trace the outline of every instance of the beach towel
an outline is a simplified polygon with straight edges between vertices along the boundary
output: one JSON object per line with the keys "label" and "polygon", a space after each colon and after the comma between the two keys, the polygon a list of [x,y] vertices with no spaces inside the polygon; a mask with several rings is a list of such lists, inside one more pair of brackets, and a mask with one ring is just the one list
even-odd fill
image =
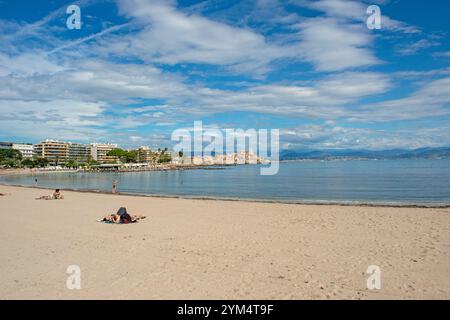
{"label": "beach towel", "polygon": [[95,220],[98,222],[109,224],[122,224],[137,223],[138,221],[123,222],[121,221],[118,223],[116,223],[111,221],[99,220]]}
{"label": "beach towel", "polygon": [[100,222],[108,224],[114,224],[114,222],[110,221],[101,220],[97,220],[95,221]]}

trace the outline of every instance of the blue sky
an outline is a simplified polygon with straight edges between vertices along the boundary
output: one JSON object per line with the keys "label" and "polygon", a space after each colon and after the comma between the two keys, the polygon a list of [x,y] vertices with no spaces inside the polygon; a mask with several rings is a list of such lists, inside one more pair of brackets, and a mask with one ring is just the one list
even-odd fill
{"label": "blue sky", "polygon": [[[82,142],[114,142],[126,147],[145,145],[156,147],[171,146],[170,135],[176,128],[191,128],[194,121],[202,120],[205,127],[230,128],[280,128],[280,148],[303,149],[326,149],[331,148],[378,149],[450,146],[450,83],[449,4],[445,1],[372,0],[368,1],[335,0],[173,1],[132,0],[38,1],[0,1],[0,140],[34,142],[48,138]],[[75,3],[81,8],[82,29],[68,30],[66,8]],[[380,30],[369,30],[366,25],[368,6],[374,4],[381,8],[382,21]]]}

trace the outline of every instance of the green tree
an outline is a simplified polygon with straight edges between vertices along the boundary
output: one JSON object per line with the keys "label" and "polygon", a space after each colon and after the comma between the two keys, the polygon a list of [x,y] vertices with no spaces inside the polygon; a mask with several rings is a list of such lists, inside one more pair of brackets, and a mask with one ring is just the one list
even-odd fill
{"label": "green tree", "polygon": [[0,149],[0,161],[9,160],[7,159],[18,160],[22,160],[22,154],[19,150],[13,149]]}
{"label": "green tree", "polygon": [[[126,162],[127,151],[124,150],[119,148],[118,148],[110,150],[107,154],[107,156],[115,157],[119,159],[122,162]],[[115,161],[109,161],[109,163],[115,163]]]}
{"label": "green tree", "polygon": [[34,168],[35,166],[35,162],[31,159],[27,158],[22,160],[21,165],[28,168]]}
{"label": "green tree", "polygon": [[120,158],[122,158],[126,157],[127,151],[124,150],[119,148],[117,148],[110,150],[107,154],[107,156],[112,156]]}
{"label": "green tree", "polygon": [[71,168],[75,168],[79,167],[79,165],[76,161],[71,159],[72,160],[68,160],[65,165],[67,167]]}
{"label": "green tree", "polygon": [[22,157],[22,153],[19,151],[15,149],[0,149],[0,164],[1,166],[12,167],[19,167],[21,164]]}
{"label": "green tree", "polygon": [[166,153],[165,154],[165,150],[163,151],[162,151],[159,157],[158,162],[159,163],[167,163],[171,161],[172,159],[171,160],[171,155]]}
{"label": "green tree", "polygon": [[121,162],[129,163],[132,162],[137,162],[138,152],[137,150],[132,150],[128,151],[118,148],[112,150],[107,153],[108,156],[113,156],[119,158]]}
{"label": "green tree", "polygon": [[87,158],[87,163],[86,163],[89,167],[94,165],[98,165],[99,164],[98,161],[94,160],[92,156],[90,155],[88,155]]}
{"label": "green tree", "polygon": [[131,150],[127,152],[126,158],[126,162],[131,162],[135,163],[137,162],[138,154],[138,150]]}
{"label": "green tree", "polygon": [[37,159],[33,161],[36,168],[37,167],[44,167],[48,166],[49,162],[47,159],[43,158],[37,158]]}

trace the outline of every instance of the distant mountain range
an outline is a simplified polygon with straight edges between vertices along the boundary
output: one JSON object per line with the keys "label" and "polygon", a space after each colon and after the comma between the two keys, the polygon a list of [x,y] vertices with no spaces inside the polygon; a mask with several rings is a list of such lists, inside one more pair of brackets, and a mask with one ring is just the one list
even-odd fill
{"label": "distant mountain range", "polygon": [[443,147],[441,148],[421,148],[413,150],[396,149],[388,150],[379,150],[375,151],[371,150],[329,149],[325,150],[282,150],[280,153],[280,160],[299,160],[314,159],[318,160],[331,159],[403,159],[426,158],[430,159],[443,158],[450,158],[450,147]]}

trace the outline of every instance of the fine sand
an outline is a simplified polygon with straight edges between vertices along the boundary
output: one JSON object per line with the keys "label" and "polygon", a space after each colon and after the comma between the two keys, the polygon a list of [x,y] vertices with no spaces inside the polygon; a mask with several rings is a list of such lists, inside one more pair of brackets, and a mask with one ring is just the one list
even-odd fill
{"label": "fine sand", "polygon": [[[0,299],[315,299],[450,299],[450,208],[406,208],[310,205],[160,198],[101,194],[63,191],[65,199],[56,201],[34,200],[37,196],[51,194],[51,190],[0,186],[0,193],[10,194],[0,197]],[[120,206],[126,206],[129,212],[147,215],[147,219],[131,225],[112,225],[96,222],[102,216],[116,211]],[[66,286],[68,265],[78,265],[81,269],[81,290],[69,290]],[[367,267],[375,264],[381,268],[381,290],[367,290]]]}

